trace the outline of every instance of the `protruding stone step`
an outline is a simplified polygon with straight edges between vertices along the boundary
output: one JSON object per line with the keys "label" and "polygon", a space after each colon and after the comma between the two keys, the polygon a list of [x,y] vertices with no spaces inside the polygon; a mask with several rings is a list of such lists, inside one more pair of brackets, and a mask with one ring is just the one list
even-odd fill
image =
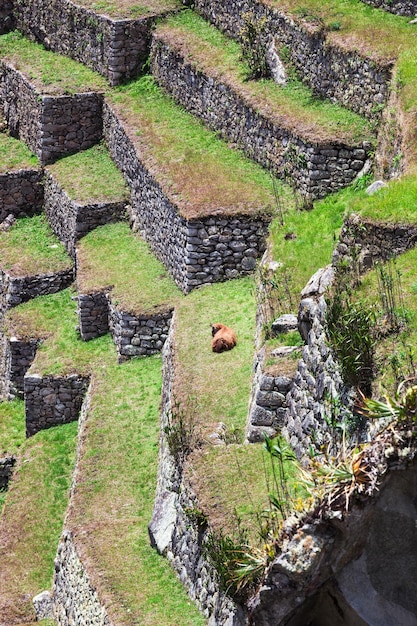
{"label": "protruding stone step", "polygon": [[132,194],[132,217],[135,227],[141,230],[158,258],[163,262],[179,287],[186,293],[200,285],[224,280],[251,273],[263,252],[274,199],[271,180],[268,175],[229,148],[163,95],[149,78],[145,77],[119,93],[109,96],[104,105],[104,137],[113,159],[124,174]]}
{"label": "protruding stone step", "polygon": [[16,28],[29,37],[44,44],[47,48],[81,62],[106,77],[112,86],[133,78],[139,74],[147,58],[150,34],[156,20],[182,7],[176,0],[159,0],[132,2],[130,6],[120,7],[118,2],[106,3],[101,9],[95,9],[93,3],[83,0],[79,0],[75,3],[68,0],[49,0],[47,4],[42,0],[19,0],[19,8],[16,12]]}
{"label": "protruding stone step", "polygon": [[15,32],[0,37],[0,103],[2,111],[11,134],[25,142],[38,157],[42,164],[49,163],[66,154],[88,148],[101,140],[102,129],[102,93],[105,88],[104,80],[74,61],[59,56],[47,51],[41,46],[24,39],[19,33]]}
{"label": "protruding stone step", "polygon": [[154,33],[151,51],[151,70],[159,84],[177,101],[211,128],[243,150],[250,157],[279,176],[288,180],[307,196],[315,198],[322,197],[351,183],[365,166],[375,142],[375,137],[370,124],[355,114],[327,101],[319,102],[302,85],[280,87],[271,80],[255,81],[245,79],[245,66],[241,62],[241,50],[192,12],[183,12],[158,27]]}

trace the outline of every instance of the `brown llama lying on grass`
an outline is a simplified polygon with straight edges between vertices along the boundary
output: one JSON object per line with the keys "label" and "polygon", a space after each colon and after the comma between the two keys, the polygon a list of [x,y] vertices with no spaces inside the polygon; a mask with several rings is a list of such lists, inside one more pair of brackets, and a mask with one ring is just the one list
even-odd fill
{"label": "brown llama lying on grass", "polygon": [[218,353],[225,351],[230,350],[237,344],[237,340],[235,332],[230,328],[220,323],[212,324],[212,334],[213,338],[212,343],[212,351]]}

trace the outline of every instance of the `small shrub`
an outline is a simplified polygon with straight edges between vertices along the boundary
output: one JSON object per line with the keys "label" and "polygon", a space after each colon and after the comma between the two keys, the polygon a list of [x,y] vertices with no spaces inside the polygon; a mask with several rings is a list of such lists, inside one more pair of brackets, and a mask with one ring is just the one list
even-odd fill
{"label": "small shrub", "polygon": [[266,18],[259,18],[251,12],[247,12],[242,15],[243,25],[239,34],[242,47],[242,60],[247,63],[249,70],[248,79],[256,79],[268,76],[269,72],[268,66],[266,60],[267,47],[266,42],[266,35],[265,31],[267,22]]}
{"label": "small shrub", "polygon": [[186,415],[178,401],[174,399],[173,404],[168,415],[168,424],[165,426],[164,431],[167,439],[167,443],[170,451],[177,463],[181,465],[187,456],[191,451],[195,442],[195,426],[194,421],[191,416]]}

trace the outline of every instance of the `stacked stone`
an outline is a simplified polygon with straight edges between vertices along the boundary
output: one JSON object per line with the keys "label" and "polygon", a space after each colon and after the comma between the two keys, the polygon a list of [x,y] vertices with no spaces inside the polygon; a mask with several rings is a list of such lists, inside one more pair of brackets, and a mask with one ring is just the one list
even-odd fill
{"label": "stacked stone", "polygon": [[117,305],[113,304],[110,296],[109,301],[109,325],[113,340],[116,346],[119,357],[121,361],[131,357],[140,356],[149,356],[161,352],[168,335],[170,325],[173,313],[173,309],[150,315],[144,314],[137,315],[121,311],[118,309]]}
{"label": "stacked stone", "polygon": [[24,141],[39,158],[42,164],[47,164],[67,154],[88,148],[100,141],[102,132],[102,93],[84,93],[62,96],[43,95],[13,65],[0,60],[0,99],[4,116],[11,134]]}
{"label": "stacked stone", "polygon": [[26,433],[28,437],[43,429],[77,420],[89,383],[89,377],[73,374],[62,377],[42,376],[35,374],[24,376],[24,388],[26,423]]}
{"label": "stacked stone", "polygon": [[21,217],[32,216],[41,211],[43,203],[43,192],[42,177],[43,175],[39,169],[27,169],[0,174],[0,223],[11,213],[16,217]]}
{"label": "stacked stone", "polygon": [[76,242],[86,234],[97,227],[112,222],[120,221],[125,218],[126,204],[124,200],[116,202],[103,202],[80,204],[70,198],[65,191],[49,171],[45,179],[45,212],[49,223],[56,236],[66,247],[69,254],[74,258]]}
{"label": "stacked stone", "polygon": [[13,7],[14,3],[13,0],[3,0],[0,6],[0,35],[8,32],[14,29],[15,27],[13,11]]}
{"label": "stacked stone", "polygon": [[67,529],[62,534],[55,560],[53,591],[53,615],[57,624],[80,625],[113,626],[105,609],[101,604],[95,589],[77,551],[72,535]]}
{"label": "stacked stone", "polygon": [[284,46],[288,49],[291,63],[315,93],[335,101],[371,119],[375,119],[387,99],[393,66],[393,62],[384,60],[374,61],[354,50],[342,49],[326,37],[326,32],[318,26],[297,23],[293,17],[287,17],[277,9],[271,7],[261,0],[238,0],[231,2],[220,0],[193,0],[193,7],[202,15],[232,37],[239,38],[245,27],[244,16],[249,15],[253,24],[265,22],[265,43],[268,47],[276,37],[276,48]]}
{"label": "stacked stone", "polygon": [[[114,19],[85,8],[69,0],[19,0],[19,9],[16,16],[16,27],[27,36],[41,42],[48,48],[54,51],[71,57],[83,63],[107,78],[111,85],[119,84],[138,75],[147,57],[151,29],[156,19],[157,15],[136,19]],[[161,11],[159,16],[165,15],[168,11]]]}
{"label": "stacked stone", "polygon": [[24,386],[24,377],[36,355],[37,348],[39,344],[39,340],[35,339],[22,340],[12,336],[8,341],[7,352],[7,360],[5,376],[5,383],[8,389],[8,398],[11,399],[15,397],[23,398]]}
{"label": "stacked stone", "polygon": [[182,57],[179,51],[164,39],[163,33],[156,33],[151,48],[151,67],[153,75],[169,94],[190,112],[203,120],[208,126],[239,147],[251,158],[276,174],[290,176],[300,191],[311,198],[321,198],[351,183],[365,165],[371,146],[367,144],[350,145],[337,141],[322,143],[284,126],[282,119],[254,104],[243,94],[238,93],[235,86],[199,70],[196,66]]}
{"label": "stacked stone", "polygon": [[0,458],[0,491],[7,489],[10,478],[11,477],[16,460],[14,456],[7,456]]}
{"label": "stacked stone", "polygon": [[70,285],[74,279],[74,268],[70,267],[59,272],[19,277],[12,276],[4,270],[0,270],[0,308],[5,309],[16,306],[38,296],[55,293],[64,289]]}
{"label": "stacked stone", "polygon": [[121,122],[108,103],[105,103],[103,129],[106,142],[113,159],[124,175],[131,190],[132,198],[131,220],[135,228],[140,230],[158,258],[163,262],[179,287],[186,293],[201,284],[215,282],[247,274],[252,271],[256,263],[256,257],[261,256],[265,248],[265,243],[270,217],[263,215],[212,216],[199,220],[192,219],[188,220],[180,214],[180,208],[169,197],[169,190],[165,191],[154,178],[141,161],[141,156],[136,150]]}
{"label": "stacked stone", "polygon": [[78,312],[79,326],[81,338],[85,341],[101,336],[109,332],[109,308],[108,299],[105,291],[97,291],[97,292],[86,294],[78,294]]}
{"label": "stacked stone", "polygon": [[417,228],[411,224],[400,224],[378,223],[363,218],[352,213],[345,221],[332,260],[335,266],[342,264],[352,268],[356,265],[356,269],[361,272],[371,268],[377,260],[385,261],[415,247],[417,243]]}
{"label": "stacked stone", "polygon": [[417,16],[417,4],[416,0],[361,0],[376,8],[380,8],[391,13],[403,16]]}
{"label": "stacked stone", "polygon": [[288,406],[286,397],[291,388],[292,382],[292,378],[283,375],[273,376],[264,373],[265,348],[257,354],[249,411],[249,419],[247,433],[247,438],[250,443],[254,442],[263,441],[263,434],[273,437],[279,433],[285,424],[287,417]]}

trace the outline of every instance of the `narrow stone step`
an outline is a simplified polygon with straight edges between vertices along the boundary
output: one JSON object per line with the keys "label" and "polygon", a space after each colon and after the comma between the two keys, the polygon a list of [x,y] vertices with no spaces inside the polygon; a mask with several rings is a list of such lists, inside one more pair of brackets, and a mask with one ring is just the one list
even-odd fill
{"label": "narrow stone step", "polygon": [[135,227],[139,228],[157,256],[165,265],[179,287],[186,292],[202,284],[225,280],[252,272],[265,247],[265,239],[274,203],[272,178],[259,167],[228,147],[213,134],[161,93],[149,76],[107,96],[105,104],[103,128],[105,140],[114,161],[124,174],[132,194],[132,217]]}
{"label": "narrow stone step", "polygon": [[0,103],[10,134],[24,141],[40,160],[42,164],[50,163],[60,156],[90,147],[100,140],[102,132],[102,103],[105,86],[104,79],[75,61],[45,50],[41,45],[32,43],[16,32],[0,36]]}
{"label": "narrow stone step", "polygon": [[[47,6],[43,0],[19,0],[19,8],[14,15],[14,27],[32,39],[42,43],[49,49],[68,56],[84,64],[106,77],[112,86],[137,76],[140,72],[147,57],[151,30],[157,20],[167,14],[180,9],[182,4],[177,0],[143,0],[139,4],[134,0],[121,2],[96,3],[90,0],[79,0],[75,3],[68,0],[49,0]],[[0,30],[2,22],[0,12]]]}
{"label": "narrow stone step", "polygon": [[[5,132],[0,132],[0,224],[10,214],[19,217],[31,216],[41,211],[43,200],[43,193],[42,174],[37,157],[33,155],[24,143],[11,137]],[[4,126],[0,119],[0,127]]]}
{"label": "narrow stone step", "polygon": [[161,351],[167,337],[174,306],[182,294],[167,273],[161,262],[156,259],[145,242],[138,234],[132,233],[126,223],[118,223],[99,228],[85,237],[77,245],[77,281],[79,326],[82,339],[87,340],[97,337],[110,331],[117,350],[120,361],[136,356],[147,356]]}
{"label": "narrow stone step", "polygon": [[111,222],[122,220],[126,218],[126,208],[129,203],[129,191],[121,173],[113,163],[105,146],[99,144],[87,150],[61,159],[46,168],[45,187],[45,212],[49,222],[55,234],[65,246],[69,254],[74,258],[76,241],[98,226]]}
{"label": "narrow stone step", "polygon": [[163,88],[188,110],[202,119],[210,127],[243,149],[250,157],[282,177],[291,180],[292,184],[311,197],[322,197],[352,182],[365,165],[375,141],[370,123],[351,112],[327,101],[320,102],[299,84],[277,85],[271,80],[256,81],[247,79],[248,69],[241,61],[241,49],[229,41],[206,22],[191,12],[184,12],[158,27],[153,36],[151,59],[152,72]]}

